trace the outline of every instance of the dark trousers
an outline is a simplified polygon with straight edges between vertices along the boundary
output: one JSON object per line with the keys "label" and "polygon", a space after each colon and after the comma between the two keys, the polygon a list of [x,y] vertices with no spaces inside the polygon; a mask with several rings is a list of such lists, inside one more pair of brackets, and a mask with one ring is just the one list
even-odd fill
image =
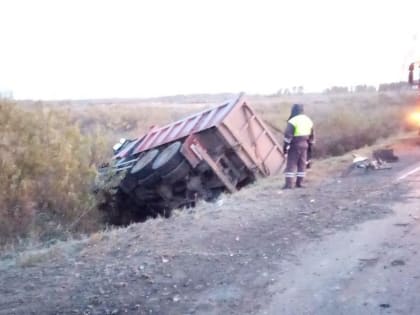
{"label": "dark trousers", "polygon": [[307,155],[308,145],[294,145],[292,144],[289,150],[287,158],[287,162],[286,166],[285,175],[286,178],[295,178],[296,176],[301,178],[305,177],[306,163],[307,159]]}

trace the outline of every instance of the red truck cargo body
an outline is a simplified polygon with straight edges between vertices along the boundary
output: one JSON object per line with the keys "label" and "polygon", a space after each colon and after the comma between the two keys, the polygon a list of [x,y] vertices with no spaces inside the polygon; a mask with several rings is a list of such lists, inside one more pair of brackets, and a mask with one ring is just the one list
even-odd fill
{"label": "red truck cargo body", "polygon": [[242,95],[232,101],[224,103],[216,107],[201,112],[161,127],[156,127],[152,129],[142,138],[136,141],[115,156],[117,158],[121,158],[125,157],[138,155],[142,152],[179,140],[184,139],[193,134],[199,134],[204,131],[213,128],[221,135],[230,147],[234,148],[248,169],[254,170],[257,169],[262,176],[267,176],[276,174],[280,171],[284,158],[278,142],[262,121],[248,105]]}
{"label": "red truck cargo body", "polygon": [[140,221],[150,216],[167,215],[172,209],[193,206],[197,199],[214,200],[222,191],[234,192],[259,178],[279,174],[284,163],[284,158],[279,144],[263,122],[241,95],[234,100],[166,125],[152,129],[145,135],[127,144],[114,157],[113,169],[116,175],[120,174],[116,195],[114,190],[105,193],[112,202],[112,206],[102,207],[117,216],[111,223],[123,224],[122,216],[132,221]]}

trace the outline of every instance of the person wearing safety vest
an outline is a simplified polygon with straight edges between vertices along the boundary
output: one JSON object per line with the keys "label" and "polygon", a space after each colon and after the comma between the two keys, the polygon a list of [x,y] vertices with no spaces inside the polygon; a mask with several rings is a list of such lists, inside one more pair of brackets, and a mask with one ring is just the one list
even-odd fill
{"label": "person wearing safety vest", "polygon": [[308,116],[304,114],[304,108],[302,104],[294,104],[291,110],[291,114],[288,121],[284,136],[283,152],[287,157],[287,163],[285,173],[285,184],[284,189],[288,189],[293,188],[296,176],[296,187],[301,188],[303,187],[303,183],[306,168],[310,166],[310,161],[308,161],[308,151],[311,152],[311,148],[315,141],[314,134],[313,122]]}

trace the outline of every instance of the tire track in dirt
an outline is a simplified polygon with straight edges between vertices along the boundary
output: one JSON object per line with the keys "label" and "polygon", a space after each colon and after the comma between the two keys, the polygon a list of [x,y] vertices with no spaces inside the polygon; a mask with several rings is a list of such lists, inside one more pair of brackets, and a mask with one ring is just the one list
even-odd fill
{"label": "tire track in dirt", "polygon": [[326,237],[321,242],[304,245],[295,252],[299,259],[299,266],[286,262],[280,269],[291,269],[270,290],[275,293],[270,303],[259,314],[362,314],[420,314],[420,304],[416,293],[420,288],[420,273],[417,268],[420,263],[420,226],[417,222],[420,218],[420,209],[416,200],[409,199],[411,195],[420,196],[420,167],[414,165],[397,174],[393,189],[398,190],[398,185],[409,185],[409,195],[404,200],[393,204],[393,215],[360,224],[349,231],[342,231]]}

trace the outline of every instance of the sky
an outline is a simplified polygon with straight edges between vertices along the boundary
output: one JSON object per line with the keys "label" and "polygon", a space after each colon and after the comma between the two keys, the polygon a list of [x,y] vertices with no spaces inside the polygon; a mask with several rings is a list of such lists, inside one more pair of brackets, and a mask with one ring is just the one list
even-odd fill
{"label": "sky", "polygon": [[410,61],[420,59],[420,1],[404,0],[389,1],[359,0],[176,0],[114,0],[0,0],[0,91],[12,91],[15,99],[66,99],[151,97],[178,94],[227,92],[274,93],[282,87],[303,86],[306,91],[318,91],[334,85],[376,84],[407,79],[407,68]]}

